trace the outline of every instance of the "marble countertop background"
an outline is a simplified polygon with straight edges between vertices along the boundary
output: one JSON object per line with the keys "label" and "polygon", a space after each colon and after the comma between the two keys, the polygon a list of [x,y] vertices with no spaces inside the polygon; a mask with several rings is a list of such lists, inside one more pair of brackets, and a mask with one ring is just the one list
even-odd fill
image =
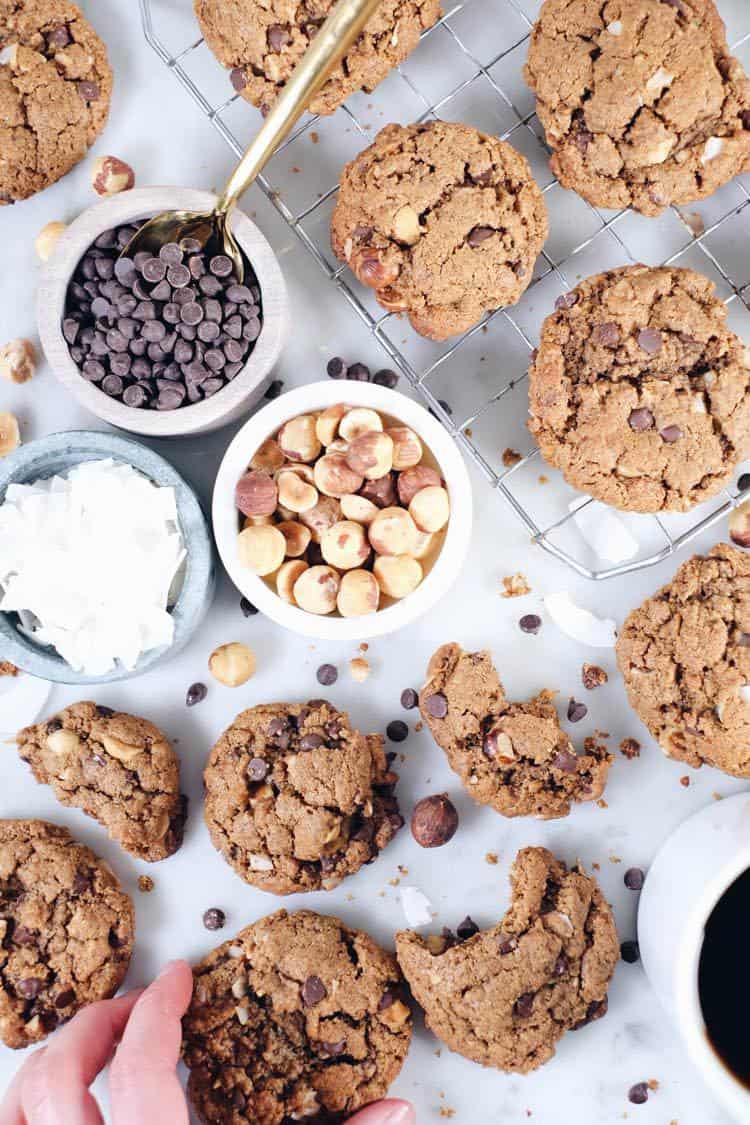
{"label": "marble countertop background", "polygon": [[[373,673],[364,685],[355,684],[346,670],[355,646],[309,642],[279,629],[263,617],[243,618],[237,594],[222,577],[213,610],[190,646],[164,668],[94,693],[100,702],[149,717],[177,741],[191,804],[185,845],[175,857],[157,866],[138,863],[112,846],[96,823],[58,805],[8,746],[3,759],[0,816],[42,816],[65,824],[111,863],[137,902],[139,942],[127,983],[135,987],[150,979],[167,958],[199,959],[218,941],[200,923],[205,908],[219,905],[229,916],[224,936],[280,906],[279,901],[242,884],[213,850],[201,818],[201,768],[212,743],[239,710],[262,701],[319,695],[315,669],[326,660],[339,666],[340,679],[329,695],[365,729],[383,729],[393,717],[410,721],[398,792],[407,815],[416,798],[447,790],[459,809],[462,824],[452,843],[437,853],[422,852],[406,829],[375,863],[332,893],[293,897],[283,904],[292,909],[303,905],[337,914],[387,944],[405,921],[394,880],[422,889],[436,909],[435,927],[454,926],[468,913],[482,926],[493,924],[507,904],[507,868],[519,847],[540,842],[568,860],[601,865],[597,877],[615,909],[621,940],[635,937],[636,896],[622,885],[628,866],[647,866],[663,839],[684,818],[713,799],[743,790],[743,785],[707,768],[696,773],[665,759],[628,707],[612,652],[585,648],[564,637],[541,610],[541,595],[566,589],[582,606],[618,619],[673,574],[675,559],[639,574],[599,584],[584,581],[533,545],[511,512],[472,468],[476,515],[471,554],[459,583],[431,616],[393,637],[374,641],[367,654]],[[483,1070],[444,1048],[420,1025],[408,1060],[392,1092],[415,1101],[420,1125],[447,1117],[471,1125],[532,1120],[540,1125],[601,1125],[626,1119],[649,1125],[729,1125],[726,1117],[692,1071],[673,1028],[659,1008],[639,965],[619,964],[612,984],[608,1017],[563,1040],[552,1062],[527,1078]],[[426,732],[414,732],[416,713],[405,714],[398,703],[402,688],[420,685],[430,653],[447,639],[492,650],[509,696],[521,700],[545,688],[557,690],[563,713],[569,697],[585,698],[590,714],[569,730],[577,744],[596,729],[608,731],[616,757],[603,808],[584,806],[560,822],[509,821],[472,804]],[[89,0],[82,5],[109,46],[117,80],[111,120],[93,155],[112,153],[133,164],[139,185],[171,183],[216,189],[232,169],[230,152],[145,45],[135,0]],[[324,376],[326,360],[334,353],[382,367],[386,358],[258,189],[252,189],[243,202],[277,251],[290,288],[293,332],[276,374],[289,387]],[[0,340],[34,335],[33,304],[38,268],[33,245],[36,234],[49,220],[69,220],[94,201],[87,161],[61,182],[29,201],[0,211]],[[23,387],[0,385],[0,409],[17,413],[25,442],[49,432],[98,425],[78,408],[42,362],[34,380]],[[195,484],[205,501],[232,428],[201,439],[152,444]],[[216,644],[246,641],[257,652],[258,673],[246,686],[230,690],[210,680],[206,660]],[[584,693],[579,676],[584,661],[602,664],[610,674],[609,685]],[[524,599],[502,599],[501,578],[519,570],[527,576],[533,592]],[[653,1078],[660,1084],[644,1106],[628,1104],[628,1087]],[[0,1089],[4,1089],[23,1056],[0,1048]],[[542,612],[544,626],[537,637],[521,634],[517,619],[527,612]],[[198,679],[210,685],[206,701],[187,711],[185,689]],[[615,748],[628,735],[642,742],[641,758],[628,762]],[[82,696],[61,686],[50,696],[50,712]],[[156,883],[150,896],[137,892],[137,876],[148,872]],[[157,0],[156,9],[189,9],[189,0]],[[704,549],[727,534],[723,524],[697,544]],[[488,852],[500,856],[496,867],[485,860]]]}

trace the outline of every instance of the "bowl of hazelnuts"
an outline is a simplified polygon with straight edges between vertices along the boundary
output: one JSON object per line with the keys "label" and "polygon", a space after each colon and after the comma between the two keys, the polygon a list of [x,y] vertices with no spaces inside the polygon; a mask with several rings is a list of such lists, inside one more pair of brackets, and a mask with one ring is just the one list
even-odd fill
{"label": "bowl of hazelnuts", "polygon": [[392,389],[369,383],[315,382],[284,394],[251,417],[229,445],[216,478],[212,509],[215,540],[226,570],[237,588],[262,612],[280,624],[303,635],[326,639],[357,640],[391,633],[425,614],[448,590],[460,572],[469,547],[473,500],[468,473],[457,447],[442,425],[417,403]]}

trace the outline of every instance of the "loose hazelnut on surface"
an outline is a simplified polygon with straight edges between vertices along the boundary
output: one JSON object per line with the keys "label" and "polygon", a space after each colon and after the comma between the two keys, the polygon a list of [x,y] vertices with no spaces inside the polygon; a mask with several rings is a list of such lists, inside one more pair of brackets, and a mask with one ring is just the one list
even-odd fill
{"label": "loose hazelnut on surface", "polygon": [[286,553],[288,557],[296,558],[304,554],[311,541],[311,530],[299,522],[286,520],[276,525],[277,529],[282,533],[286,541]]}
{"label": "loose hazelnut on surface", "polygon": [[346,494],[358,492],[363,483],[363,476],[351,469],[343,453],[327,453],[317,461],[314,468],[315,482],[319,491],[325,495],[339,498]]}
{"label": "loose hazelnut on surface", "polygon": [[349,410],[342,418],[339,424],[339,436],[348,442],[352,442],[360,434],[383,431],[382,420],[376,411],[366,407],[356,407]]}
{"label": "loose hazelnut on surface", "polygon": [[17,419],[13,414],[6,412],[0,412],[0,457],[4,456],[10,453],[20,445],[20,433]]}
{"label": "loose hazelnut on surface", "polygon": [[328,446],[335,440],[341,418],[348,412],[349,408],[346,404],[340,403],[327,407],[318,417],[316,421],[316,435],[323,446]]}
{"label": "loose hazelnut on surface", "polygon": [[407,596],[421,583],[423,576],[422,567],[418,561],[409,555],[383,555],[376,559],[373,568],[373,573],[383,594],[397,600]]}
{"label": "loose hazelnut on surface", "polygon": [[317,565],[309,568],[299,576],[293,587],[294,599],[298,606],[304,610],[321,615],[330,614],[336,606],[336,601],[340,585],[340,578],[338,574],[332,567],[324,565]]}
{"label": "loose hazelnut on surface", "polygon": [[425,797],[417,803],[414,809],[411,822],[411,828],[414,839],[423,848],[441,847],[450,841],[457,831],[459,820],[457,810],[446,794]]}
{"label": "loose hazelnut on surface", "polygon": [[232,642],[219,647],[212,652],[208,664],[209,670],[216,680],[225,686],[232,687],[240,686],[249,680],[254,674],[256,670],[256,657],[250,648],[240,642]]}
{"label": "loose hazelnut on surface", "polygon": [[94,191],[101,196],[109,196],[133,188],[135,181],[135,175],[131,166],[117,157],[108,155],[94,159],[92,167],[91,181]]}
{"label": "loose hazelnut on surface", "polygon": [[358,494],[350,494],[342,497],[340,502],[341,512],[346,519],[353,520],[364,525],[369,525],[375,517],[380,509],[371,501]]}
{"label": "loose hazelnut on surface", "polygon": [[37,236],[35,243],[35,248],[37,255],[41,261],[48,261],[54,252],[55,248],[60,237],[66,229],[66,224],[59,221],[52,221],[44,226]]}
{"label": "loose hazelnut on surface", "polygon": [[750,501],[746,501],[734,509],[729,518],[729,530],[730,538],[735,545],[745,548],[750,547]]}
{"label": "loose hazelnut on surface", "polygon": [[235,493],[235,501],[239,510],[246,516],[269,516],[273,514],[278,502],[278,493],[277,484],[268,473],[257,470],[250,470],[244,474],[237,483]]}
{"label": "loose hazelnut on surface", "polygon": [[323,532],[341,518],[342,506],[337,499],[322,495],[314,507],[299,514],[299,521],[310,530],[313,542],[318,543]]}
{"label": "loose hazelnut on surface", "polygon": [[393,468],[400,471],[409,469],[419,464],[423,455],[423,450],[421,442],[417,435],[411,428],[402,425],[388,428],[385,433],[389,435],[393,442]]}
{"label": "loose hazelnut on surface", "polygon": [[368,571],[360,569],[347,571],[342,577],[337,599],[337,607],[342,617],[352,617],[361,616],[374,612],[378,609],[380,596],[380,588],[374,575]]}
{"label": "loose hazelnut on surface", "polygon": [[301,462],[311,462],[317,457],[321,450],[321,444],[316,433],[316,415],[300,415],[286,422],[280,430],[277,439],[280,447],[285,456],[291,460]]}
{"label": "loose hazelnut on surface", "polygon": [[237,549],[240,565],[248,568],[260,576],[265,576],[277,570],[284,560],[286,552],[286,538],[273,524],[247,527],[238,536]]}
{"label": "loose hazelnut on surface", "polygon": [[352,678],[358,683],[363,683],[368,677],[371,670],[369,662],[362,657],[355,657],[349,662],[349,667]]}
{"label": "loose hazelnut on surface", "polygon": [[418,492],[427,487],[433,486],[440,487],[441,479],[437,471],[426,465],[418,465],[400,472],[397,482],[397,489],[400,502],[407,507]]}
{"label": "loose hazelnut on surface", "polygon": [[395,473],[390,473],[376,480],[366,481],[359,490],[359,494],[374,503],[378,508],[383,509],[396,505],[398,501],[396,488]]}
{"label": "loose hazelnut on surface", "polygon": [[390,472],[393,464],[393,441],[385,432],[371,431],[357,435],[351,442],[345,454],[347,464],[356,472],[368,479],[378,479]]}
{"label": "loose hazelnut on surface", "polygon": [[301,513],[313,509],[318,502],[318,492],[314,485],[305,481],[296,471],[289,469],[278,472],[277,479],[279,504],[293,513]]}
{"label": "loose hazelnut on surface", "polygon": [[20,338],[8,342],[0,348],[0,376],[18,384],[23,384],[32,378],[35,372],[36,356],[34,345],[27,339]]}
{"label": "loose hazelnut on surface", "polygon": [[300,559],[292,559],[282,564],[276,575],[276,586],[278,594],[287,602],[294,604],[295,600],[293,591],[296,581],[308,568],[308,564]]}
{"label": "loose hazelnut on surface", "polygon": [[405,509],[398,507],[389,507],[381,510],[373,520],[369,527],[369,540],[378,555],[397,555],[412,554],[416,541],[417,529],[411,515]]}
{"label": "loose hazelnut on surface", "polygon": [[416,493],[409,505],[409,513],[419,530],[433,533],[442,529],[448,521],[450,513],[450,506],[447,490],[440,486],[429,486]]}
{"label": "loose hazelnut on surface", "polygon": [[363,525],[350,520],[342,520],[322,533],[320,545],[325,561],[338,569],[347,570],[361,567],[370,554],[370,548]]}
{"label": "loose hazelnut on surface", "polygon": [[250,463],[250,468],[270,473],[274,472],[283,466],[285,459],[283,452],[275,439],[269,438],[260,446],[253,456]]}

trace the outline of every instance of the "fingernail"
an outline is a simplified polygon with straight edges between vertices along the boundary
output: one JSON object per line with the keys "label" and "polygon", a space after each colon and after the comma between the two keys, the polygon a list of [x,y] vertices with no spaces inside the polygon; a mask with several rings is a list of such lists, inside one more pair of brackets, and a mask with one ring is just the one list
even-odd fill
{"label": "fingernail", "polygon": [[390,1107],[387,1115],[382,1120],[382,1125],[414,1125],[415,1119],[414,1112],[411,1106],[407,1103],[403,1102],[399,1102]]}

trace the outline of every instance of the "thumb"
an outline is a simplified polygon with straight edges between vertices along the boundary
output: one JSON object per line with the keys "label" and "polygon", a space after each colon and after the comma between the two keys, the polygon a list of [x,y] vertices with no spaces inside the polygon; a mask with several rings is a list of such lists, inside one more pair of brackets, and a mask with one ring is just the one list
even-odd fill
{"label": "thumb", "polygon": [[134,1122],[167,1122],[171,1125],[188,1125],[187,1105],[176,1072],[182,1036],[181,1019],[190,1001],[193,984],[192,972],[185,961],[176,961],[167,965],[137,1002],[130,1017],[110,1069],[110,1087],[113,1125],[130,1125]]}
{"label": "thumb", "polygon": [[373,1104],[349,1119],[346,1125],[416,1125],[416,1115],[414,1109],[408,1102],[394,1099],[387,1099]]}

